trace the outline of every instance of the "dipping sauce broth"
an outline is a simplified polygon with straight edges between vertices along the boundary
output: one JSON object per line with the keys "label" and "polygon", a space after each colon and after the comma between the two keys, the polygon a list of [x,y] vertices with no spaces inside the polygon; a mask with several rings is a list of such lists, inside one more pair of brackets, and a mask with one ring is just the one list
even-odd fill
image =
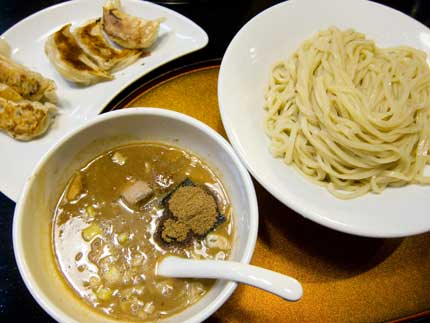
{"label": "dipping sauce broth", "polygon": [[[95,309],[115,318],[126,320],[144,321],[161,319],[182,311],[205,295],[214,283],[210,280],[176,279],[155,276],[155,269],[158,263],[166,254],[195,259],[225,259],[229,257],[233,234],[232,212],[229,199],[219,178],[205,163],[196,156],[179,148],[159,143],[140,143],[116,148],[95,158],[72,176],[58,201],[53,221],[53,248],[58,267],[67,282],[78,296]],[[195,237],[182,244],[166,244],[159,236],[158,227],[164,211],[163,199],[188,178],[196,185],[203,187],[215,198],[219,213],[225,217],[224,222],[217,226],[205,237]]]}

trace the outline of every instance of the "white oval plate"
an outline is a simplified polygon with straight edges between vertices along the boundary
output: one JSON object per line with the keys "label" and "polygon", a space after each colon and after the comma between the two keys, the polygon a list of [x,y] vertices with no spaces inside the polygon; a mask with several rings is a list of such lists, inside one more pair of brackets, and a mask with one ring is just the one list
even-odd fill
{"label": "white oval plate", "polygon": [[328,227],[351,234],[373,237],[396,237],[412,235],[430,230],[430,187],[412,185],[396,189],[390,188],[379,195],[372,194],[353,200],[344,201],[335,198],[323,188],[310,182],[299,174],[295,169],[272,157],[268,149],[269,141],[265,134],[263,126],[263,115],[264,91],[268,82],[271,67],[276,61],[288,58],[303,41],[311,37],[319,30],[334,26],[344,29],[353,28],[376,41],[379,46],[407,45],[430,52],[430,30],[415,20],[393,9],[365,0],[292,0],[272,7],[261,13],[248,22],[238,33],[231,42],[223,58],[219,74],[218,95],[223,123],[231,143],[253,176],[271,193],[279,200],[303,216]]}
{"label": "white oval plate", "polygon": [[79,125],[95,116],[123,89],[132,82],[156,68],[174,59],[202,48],[208,43],[208,37],[205,31],[189,19],[171,10],[149,2],[136,0],[122,0],[125,11],[134,15],[149,19],[165,17],[165,21],[161,24],[159,38],[150,51],[150,55],[139,60],[127,68],[114,74],[116,78],[111,81],[100,83],[87,87],[78,87],[68,82],[57,72],[44,53],[44,44],[47,37],[67,23],[72,23],[72,29],[92,18],[100,17],[105,0],[74,0],[53,6],[33,14],[12,27],[2,35],[10,44],[13,50],[12,55],[13,59],[55,81],[58,88],[57,93],[60,99],[60,114],[46,135],[36,140],[28,142],[17,142],[0,132],[0,191],[16,202],[27,177],[36,163],[49,148],[65,134]]}

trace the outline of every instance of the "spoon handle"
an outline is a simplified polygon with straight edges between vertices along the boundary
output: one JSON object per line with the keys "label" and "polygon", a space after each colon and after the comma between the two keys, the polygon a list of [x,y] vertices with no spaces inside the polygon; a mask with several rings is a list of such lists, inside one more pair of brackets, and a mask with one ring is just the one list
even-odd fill
{"label": "spoon handle", "polygon": [[168,277],[187,278],[204,278],[229,280],[243,283],[257,287],[277,295],[289,301],[297,301],[302,297],[303,291],[301,284],[294,278],[262,268],[237,262],[229,261],[199,260],[186,259],[177,257],[170,256],[165,258],[158,265],[156,274]]}

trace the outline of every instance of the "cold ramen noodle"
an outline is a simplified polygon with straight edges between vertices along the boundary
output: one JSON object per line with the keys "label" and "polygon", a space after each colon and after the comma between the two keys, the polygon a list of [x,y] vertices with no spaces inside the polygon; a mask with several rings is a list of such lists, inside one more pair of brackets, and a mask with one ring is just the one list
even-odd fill
{"label": "cold ramen noodle", "polygon": [[412,183],[429,184],[430,178],[423,173],[429,163],[430,131],[430,72],[424,52],[408,47],[379,48],[362,34],[352,30],[341,31],[335,27],[318,33],[311,39],[304,42],[289,58],[274,65],[265,97],[265,129],[271,140],[270,147],[273,155],[296,167],[299,171],[314,182],[324,186],[335,196],[343,199],[354,198],[369,192],[379,193],[389,186],[401,186]]}
{"label": "cold ramen noodle", "polygon": [[140,143],[116,148],[95,158],[72,176],[58,202],[53,222],[53,247],[58,266],[66,281],[83,300],[97,310],[117,319],[143,321],[161,319],[177,313],[199,300],[214,284],[209,280],[175,279],[156,276],[155,271],[158,262],[167,254],[198,259],[225,259],[229,257],[232,242],[233,228],[230,201],[220,180],[212,170],[196,156],[179,148],[157,143]]}

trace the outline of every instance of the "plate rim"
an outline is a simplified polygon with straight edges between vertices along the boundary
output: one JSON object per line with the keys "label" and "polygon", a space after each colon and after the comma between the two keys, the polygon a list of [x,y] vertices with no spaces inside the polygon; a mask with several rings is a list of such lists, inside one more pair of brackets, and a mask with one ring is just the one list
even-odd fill
{"label": "plate rim", "polygon": [[[35,19],[39,15],[44,14],[50,11],[55,10],[61,7],[73,6],[77,3],[82,2],[90,2],[93,0],[67,0],[44,8],[31,14],[20,20],[7,29],[1,34],[0,33],[0,38],[4,38],[10,32],[20,24],[25,23],[29,20]],[[167,11],[171,14],[190,23],[195,27],[201,30],[205,36],[204,43],[203,47],[207,45],[209,39],[207,34],[205,30],[192,20],[184,15],[169,8],[154,2],[143,0],[144,1],[136,0],[122,0],[122,2],[129,2],[141,5],[147,5],[155,7],[161,10]]]}

